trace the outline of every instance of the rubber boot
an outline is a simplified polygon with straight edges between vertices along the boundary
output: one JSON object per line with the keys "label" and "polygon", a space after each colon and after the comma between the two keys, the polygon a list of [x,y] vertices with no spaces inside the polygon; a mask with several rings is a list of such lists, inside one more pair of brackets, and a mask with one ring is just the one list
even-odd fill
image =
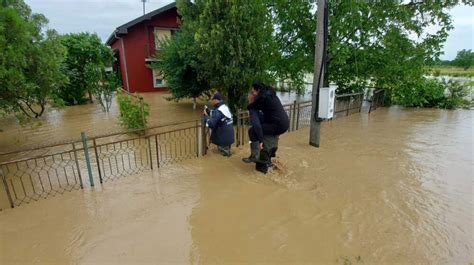
{"label": "rubber boot", "polygon": [[260,154],[259,143],[260,142],[251,142],[250,145],[250,152],[251,152],[250,156],[242,159],[244,163],[253,163],[257,162]]}
{"label": "rubber boot", "polygon": [[220,151],[223,156],[225,156],[230,157],[231,155],[231,153],[230,146],[218,146],[218,150]]}
{"label": "rubber boot", "polygon": [[271,159],[276,156],[276,152],[278,148],[278,143],[279,137],[277,136],[265,136],[264,141],[264,148],[260,152],[259,160],[256,163],[256,170],[266,174],[271,167],[273,166]]}

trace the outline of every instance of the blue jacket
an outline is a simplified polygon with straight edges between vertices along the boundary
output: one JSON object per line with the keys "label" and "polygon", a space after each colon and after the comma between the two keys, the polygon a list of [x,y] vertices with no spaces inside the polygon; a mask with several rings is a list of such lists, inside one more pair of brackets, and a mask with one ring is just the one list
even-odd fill
{"label": "blue jacket", "polygon": [[212,129],[211,136],[211,142],[219,146],[231,146],[234,142],[234,135],[233,122],[232,115],[228,107],[221,101],[212,108],[210,112],[210,117],[205,117],[205,122],[206,126]]}

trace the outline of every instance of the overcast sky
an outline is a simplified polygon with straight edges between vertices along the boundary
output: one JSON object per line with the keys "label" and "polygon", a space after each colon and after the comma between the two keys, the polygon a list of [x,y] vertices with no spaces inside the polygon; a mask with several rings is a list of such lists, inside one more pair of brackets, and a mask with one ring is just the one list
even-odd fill
{"label": "overcast sky", "polygon": [[[96,32],[104,42],[115,28],[142,15],[142,5],[141,0],[25,0],[35,13],[43,13],[50,21],[49,26],[57,30],[61,33],[81,32],[85,31],[92,32]],[[441,59],[453,59],[458,51],[462,49],[470,49],[474,50],[474,7],[459,6],[449,11],[452,15],[454,28],[445,44],[445,54]],[[172,0],[147,0],[146,11],[149,12],[172,2]]]}

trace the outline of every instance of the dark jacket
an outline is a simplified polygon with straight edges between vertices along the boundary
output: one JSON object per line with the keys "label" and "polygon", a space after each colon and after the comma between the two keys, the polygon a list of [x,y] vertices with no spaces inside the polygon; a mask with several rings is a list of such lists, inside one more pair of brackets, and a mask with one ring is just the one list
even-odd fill
{"label": "dark jacket", "polygon": [[228,107],[227,107],[222,100],[221,102],[215,105],[210,112],[210,118],[206,117],[205,120],[206,126],[212,129],[211,136],[211,142],[219,146],[231,146],[234,142],[234,136],[233,121],[232,116]]}
{"label": "dark jacket", "polygon": [[[263,112],[263,117],[262,126],[265,134],[266,128],[271,128],[271,135],[279,135],[285,133],[289,128],[289,119],[278,97],[273,89],[265,89],[260,91],[258,95],[253,102],[249,104],[247,108],[250,110],[255,110]],[[270,125],[272,126],[265,126]]]}

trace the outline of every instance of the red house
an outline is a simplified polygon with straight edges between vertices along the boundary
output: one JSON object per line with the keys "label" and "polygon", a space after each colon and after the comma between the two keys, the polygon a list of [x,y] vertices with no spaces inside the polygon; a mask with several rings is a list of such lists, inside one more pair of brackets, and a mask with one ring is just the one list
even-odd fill
{"label": "red house", "polygon": [[159,71],[148,68],[146,65],[153,61],[152,56],[156,54],[160,49],[158,40],[169,37],[179,28],[179,18],[177,12],[176,3],[172,3],[142,16],[119,27],[111,34],[106,43],[113,49],[118,62],[114,67],[116,71],[120,71],[122,79],[123,88],[131,92],[143,92],[162,91],[167,90],[166,82]]}

